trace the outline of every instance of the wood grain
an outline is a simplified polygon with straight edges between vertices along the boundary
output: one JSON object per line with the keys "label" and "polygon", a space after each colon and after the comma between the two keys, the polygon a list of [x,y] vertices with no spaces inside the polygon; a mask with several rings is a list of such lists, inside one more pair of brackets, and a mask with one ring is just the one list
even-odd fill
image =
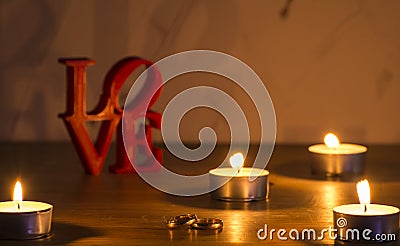
{"label": "wood grain", "polygon": [[[355,189],[355,180],[326,180],[313,178],[310,174],[306,146],[277,146],[267,168],[271,172],[270,179],[271,184],[269,200],[249,203],[213,201],[209,195],[190,197],[179,197],[165,194],[153,188],[136,175],[114,175],[106,172],[107,166],[113,163],[114,154],[109,154],[103,173],[98,176],[85,175],[72,145],[68,143],[0,143],[1,162],[0,167],[0,201],[9,200],[12,188],[17,177],[21,178],[24,186],[25,200],[38,200],[54,204],[53,229],[51,237],[42,240],[22,241],[0,241],[0,245],[141,245],[175,243],[182,244],[192,243],[223,244],[240,243],[251,244],[318,245],[322,244],[333,245],[335,241],[326,236],[324,240],[318,241],[309,240],[303,241],[281,241],[276,237],[262,241],[257,238],[257,231],[267,224],[269,229],[298,229],[313,228],[318,231],[333,225],[332,218],[332,208],[338,205],[358,202]],[[373,202],[392,205],[400,207],[400,159],[398,155],[400,146],[370,146],[367,158],[367,168],[364,176],[370,180]],[[185,213],[194,213],[201,217],[215,217],[224,220],[224,228],[221,232],[189,230],[168,230],[163,223],[166,218]],[[210,158],[196,164],[184,162],[165,152],[165,167],[184,173],[196,174],[210,170],[226,153],[226,146],[219,146]],[[257,149],[253,146],[250,151],[249,162]],[[399,245],[397,241],[386,245]]]}

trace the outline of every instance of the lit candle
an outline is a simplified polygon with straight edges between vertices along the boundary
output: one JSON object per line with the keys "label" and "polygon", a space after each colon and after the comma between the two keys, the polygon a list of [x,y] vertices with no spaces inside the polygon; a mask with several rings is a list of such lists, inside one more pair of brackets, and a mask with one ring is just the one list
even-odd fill
{"label": "lit candle", "polygon": [[[268,177],[269,173],[267,170],[256,168],[251,168],[243,167],[244,161],[244,157],[242,153],[236,153],[230,157],[230,163],[231,167],[217,168],[209,171],[211,188],[213,189],[212,196],[215,199],[230,201],[244,201],[265,200],[268,196]],[[256,179],[252,179],[256,177]]]}
{"label": "lit candle", "polygon": [[357,192],[360,200],[360,204],[351,204],[338,206],[333,209],[334,219],[334,227],[337,231],[337,239],[343,241],[382,242],[393,241],[397,240],[399,229],[399,209],[392,206],[376,204],[370,204],[370,190],[368,180],[364,180],[357,183]]}
{"label": "lit candle", "polygon": [[21,182],[17,181],[14,188],[13,197],[13,201],[0,202],[0,238],[5,239],[30,239],[41,238],[50,234],[51,228],[52,213],[53,207],[52,205],[46,203],[33,201],[23,201],[22,196],[22,187]]}
{"label": "lit candle", "polygon": [[310,146],[308,149],[311,154],[311,170],[313,175],[320,176],[358,176],[362,174],[364,170],[365,154],[368,148],[362,145],[346,143],[340,143],[339,139],[332,133],[328,133],[324,139],[325,144],[318,144]]}

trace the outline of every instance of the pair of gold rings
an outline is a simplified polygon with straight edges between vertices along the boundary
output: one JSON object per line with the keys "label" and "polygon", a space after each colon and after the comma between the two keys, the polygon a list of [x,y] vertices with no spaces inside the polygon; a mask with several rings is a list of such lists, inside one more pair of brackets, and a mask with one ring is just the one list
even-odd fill
{"label": "pair of gold rings", "polygon": [[204,230],[217,230],[222,228],[223,226],[223,222],[221,219],[213,218],[199,218],[194,214],[183,214],[185,215],[181,215],[169,218],[166,222],[166,226],[170,229],[179,228],[190,228]]}

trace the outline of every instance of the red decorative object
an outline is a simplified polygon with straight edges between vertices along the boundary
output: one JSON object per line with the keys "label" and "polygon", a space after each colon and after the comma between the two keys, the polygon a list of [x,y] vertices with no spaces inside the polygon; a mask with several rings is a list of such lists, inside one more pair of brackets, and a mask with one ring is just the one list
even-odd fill
{"label": "red decorative object", "polygon": [[[102,94],[96,108],[90,112],[86,112],[86,67],[95,64],[95,61],[87,58],[60,58],[59,62],[66,65],[67,69],[67,108],[65,113],[58,115],[63,119],[69,134],[76,149],[85,171],[88,174],[96,175],[100,174],[116,128],[118,129],[117,135],[116,152],[116,165],[110,166],[109,171],[115,173],[130,173],[135,172],[126,153],[123,141],[121,120],[123,112],[122,108],[118,102],[118,95],[123,85],[131,74],[138,68],[143,65],[149,67],[153,64],[146,60],[135,57],[128,57],[116,63],[107,74],[104,81]],[[135,119],[142,117],[146,117],[148,123],[144,126],[137,127],[145,127],[146,136],[141,136],[135,135],[134,141],[136,148],[132,150],[131,157],[135,157],[136,149],[148,144],[152,153],[143,153],[148,157],[153,154],[159,163],[162,163],[162,153],[160,149],[153,147],[151,139],[151,128],[161,129],[161,115],[153,111],[149,110],[142,112],[134,108],[142,109],[144,105],[139,105],[140,101],[135,104],[133,109],[129,109],[129,115]],[[86,121],[102,121],[100,129],[94,144],[92,141],[85,125]],[[152,170],[160,168],[158,163],[146,163],[146,165],[139,165],[145,170]],[[152,97],[149,108],[154,104],[160,93],[159,89],[156,94]],[[157,86],[161,84],[159,73],[152,82]],[[143,89],[138,93],[147,93]]]}

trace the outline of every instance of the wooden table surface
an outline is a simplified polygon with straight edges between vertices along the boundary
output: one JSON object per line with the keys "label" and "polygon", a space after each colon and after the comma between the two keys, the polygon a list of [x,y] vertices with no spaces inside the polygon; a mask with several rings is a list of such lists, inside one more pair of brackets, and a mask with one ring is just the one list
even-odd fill
{"label": "wooden table surface", "polygon": [[[338,205],[358,202],[354,180],[341,181],[316,179],[311,176],[308,160],[308,154],[305,146],[277,146],[267,167],[270,172],[270,190],[269,201],[247,202],[224,202],[211,199],[210,195],[191,197],[179,197],[165,194],[151,187],[135,174],[117,175],[107,173],[107,166],[113,163],[114,156],[111,152],[108,157],[102,174],[98,176],[85,175],[73,147],[70,143],[0,143],[0,201],[10,200],[11,192],[16,179],[20,177],[23,183],[25,200],[37,200],[52,203],[54,207],[52,235],[46,239],[25,241],[8,241],[0,240],[0,245],[46,245],[50,244],[69,245],[141,245],[175,243],[182,244],[193,243],[220,244],[241,243],[252,244],[305,245],[336,244],[327,235],[323,241],[295,241],[291,240],[283,241],[277,239],[261,241],[257,237],[257,231],[267,223],[269,229],[298,229],[313,228],[318,231],[333,225],[332,208]],[[370,180],[373,202],[400,207],[400,146],[369,146],[367,158],[365,178]],[[201,217],[215,217],[224,220],[224,227],[222,231],[168,230],[164,223],[165,218],[186,213],[194,213]],[[168,153],[164,154],[165,164],[169,169],[185,172],[199,173],[210,169],[210,164],[223,157],[226,149],[222,146],[217,148],[211,157],[197,164],[189,163],[178,160]],[[399,245],[398,241],[383,245]],[[251,148],[249,160],[254,152]]]}

